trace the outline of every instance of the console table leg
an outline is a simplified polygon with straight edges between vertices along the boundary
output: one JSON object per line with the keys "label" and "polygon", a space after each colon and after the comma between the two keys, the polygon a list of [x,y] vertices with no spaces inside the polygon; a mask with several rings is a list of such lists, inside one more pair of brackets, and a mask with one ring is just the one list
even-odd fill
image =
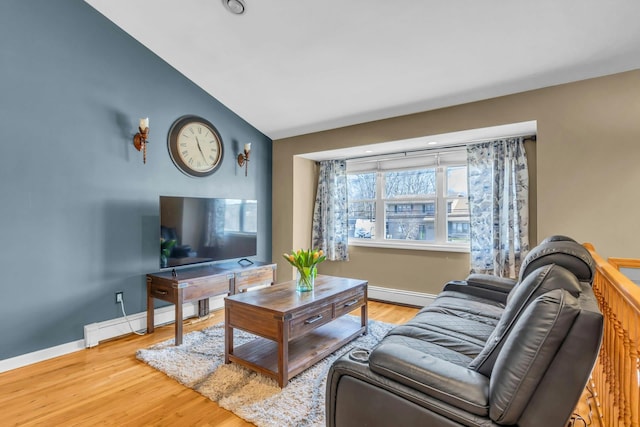
{"label": "console table leg", "polygon": [[182,291],[180,291],[177,300],[175,304],[175,345],[178,346],[182,344],[183,328],[183,298]]}
{"label": "console table leg", "polygon": [[198,301],[198,317],[202,318],[208,315],[209,315],[209,299],[207,298]]}
{"label": "console table leg", "polygon": [[368,332],[368,303],[365,297],[364,305],[361,308],[361,326],[364,327],[364,333],[363,333],[365,336]]}
{"label": "console table leg", "polygon": [[229,313],[229,309],[225,307],[225,357],[224,361],[226,364],[230,363],[229,355],[233,353],[233,328],[231,327],[229,322],[230,318]]}
{"label": "console table leg", "polygon": [[147,280],[147,333],[154,333],[154,299],[151,293],[151,282]]}

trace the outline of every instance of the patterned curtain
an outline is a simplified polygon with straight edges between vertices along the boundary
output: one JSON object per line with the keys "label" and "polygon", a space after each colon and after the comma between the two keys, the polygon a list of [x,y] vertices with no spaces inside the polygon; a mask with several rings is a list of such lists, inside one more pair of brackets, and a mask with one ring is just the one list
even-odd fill
{"label": "patterned curtain", "polygon": [[500,277],[516,278],[522,261],[529,249],[528,228],[528,193],[529,187],[526,155],[522,138],[510,138],[467,146],[470,221],[471,225],[471,272],[493,274]]}
{"label": "patterned curtain", "polygon": [[320,161],[318,185],[313,218],[312,243],[314,248],[323,250],[328,260],[337,261],[343,261],[348,260],[348,213],[346,161],[341,160]]}

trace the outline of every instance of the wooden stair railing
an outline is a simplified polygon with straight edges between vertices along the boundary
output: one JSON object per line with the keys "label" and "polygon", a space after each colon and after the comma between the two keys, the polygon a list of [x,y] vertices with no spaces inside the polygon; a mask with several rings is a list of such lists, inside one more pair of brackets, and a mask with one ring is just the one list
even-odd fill
{"label": "wooden stair railing", "polygon": [[634,268],[640,267],[640,260],[615,258],[611,264],[597,254],[592,244],[584,243],[596,262],[596,273],[593,285],[593,289],[604,317],[603,342],[590,381],[594,394],[598,415],[604,427],[640,427],[640,288],[615,267],[620,267],[620,260],[626,261],[627,265],[621,265]]}

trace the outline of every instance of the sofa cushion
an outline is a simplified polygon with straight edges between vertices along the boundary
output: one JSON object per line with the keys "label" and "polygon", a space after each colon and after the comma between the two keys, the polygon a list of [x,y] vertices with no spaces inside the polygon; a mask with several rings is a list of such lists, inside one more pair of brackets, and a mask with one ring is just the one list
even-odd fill
{"label": "sofa cushion", "polygon": [[463,353],[449,347],[440,345],[433,340],[424,339],[424,337],[418,338],[411,335],[387,335],[374,350],[376,350],[384,345],[392,344],[395,346],[402,346],[408,349],[416,350],[421,353],[428,354],[443,360],[467,368],[472,358]]}
{"label": "sofa cushion", "polygon": [[369,367],[374,372],[403,384],[453,406],[473,414],[487,417],[489,408],[489,379],[482,375],[465,367],[454,364],[441,358],[437,354],[408,346],[404,343],[391,340],[385,338],[380,345],[373,350],[369,358]]}
{"label": "sofa cushion", "polygon": [[528,306],[509,333],[497,358],[490,379],[490,418],[498,424],[515,425],[528,404],[538,385],[570,330],[581,309],[576,298],[564,289],[556,289],[538,297]]}
{"label": "sofa cushion", "polygon": [[488,300],[482,300],[462,293],[452,292],[443,292],[432,304],[424,308],[412,319],[404,324],[395,327],[389,332],[388,336],[406,337],[425,342],[433,343],[439,348],[448,349],[465,356],[465,367],[483,349],[488,338],[497,325],[504,308],[503,304]]}
{"label": "sofa cushion", "polygon": [[443,291],[438,296],[431,304],[421,309],[417,316],[427,312],[436,312],[476,321],[482,323],[489,325],[493,328],[498,322],[505,308],[505,304],[499,301],[487,299],[461,292],[451,291]]}
{"label": "sofa cushion", "polygon": [[[467,361],[464,367],[468,366],[469,362],[479,354],[484,346],[485,339],[476,338],[482,331],[470,328],[482,325],[475,322],[466,321],[450,316],[432,313],[424,318],[432,323],[420,323],[412,321],[408,324],[404,324],[396,327],[387,334],[387,337],[394,337],[411,338],[412,340],[435,345],[440,348],[446,349],[464,355]],[[459,329],[455,329],[455,325],[460,326],[468,325],[467,331],[464,327]],[[490,330],[482,332],[486,336],[490,335]]]}
{"label": "sofa cushion", "polygon": [[524,281],[518,284],[510,294],[504,311],[496,327],[488,338],[484,347],[474,360],[470,363],[469,368],[474,369],[486,376],[490,376],[496,359],[510,330],[531,301],[540,295],[555,289],[564,289],[571,294],[577,297],[581,291],[581,284],[572,273],[563,267],[551,264],[539,268],[527,276]]}

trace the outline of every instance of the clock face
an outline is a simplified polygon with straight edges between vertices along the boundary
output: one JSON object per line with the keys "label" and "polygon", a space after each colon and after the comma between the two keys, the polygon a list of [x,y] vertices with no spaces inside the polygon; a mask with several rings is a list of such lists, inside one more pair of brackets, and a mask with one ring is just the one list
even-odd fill
{"label": "clock face", "polygon": [[168,145],[172,160],[181,171],[191,176],[202,177],[210,175],[220,166],[223,152],[222,140],[214,126],[206,120],[195,116],[188,116],[177,120],[173,125],[169,133]]}

